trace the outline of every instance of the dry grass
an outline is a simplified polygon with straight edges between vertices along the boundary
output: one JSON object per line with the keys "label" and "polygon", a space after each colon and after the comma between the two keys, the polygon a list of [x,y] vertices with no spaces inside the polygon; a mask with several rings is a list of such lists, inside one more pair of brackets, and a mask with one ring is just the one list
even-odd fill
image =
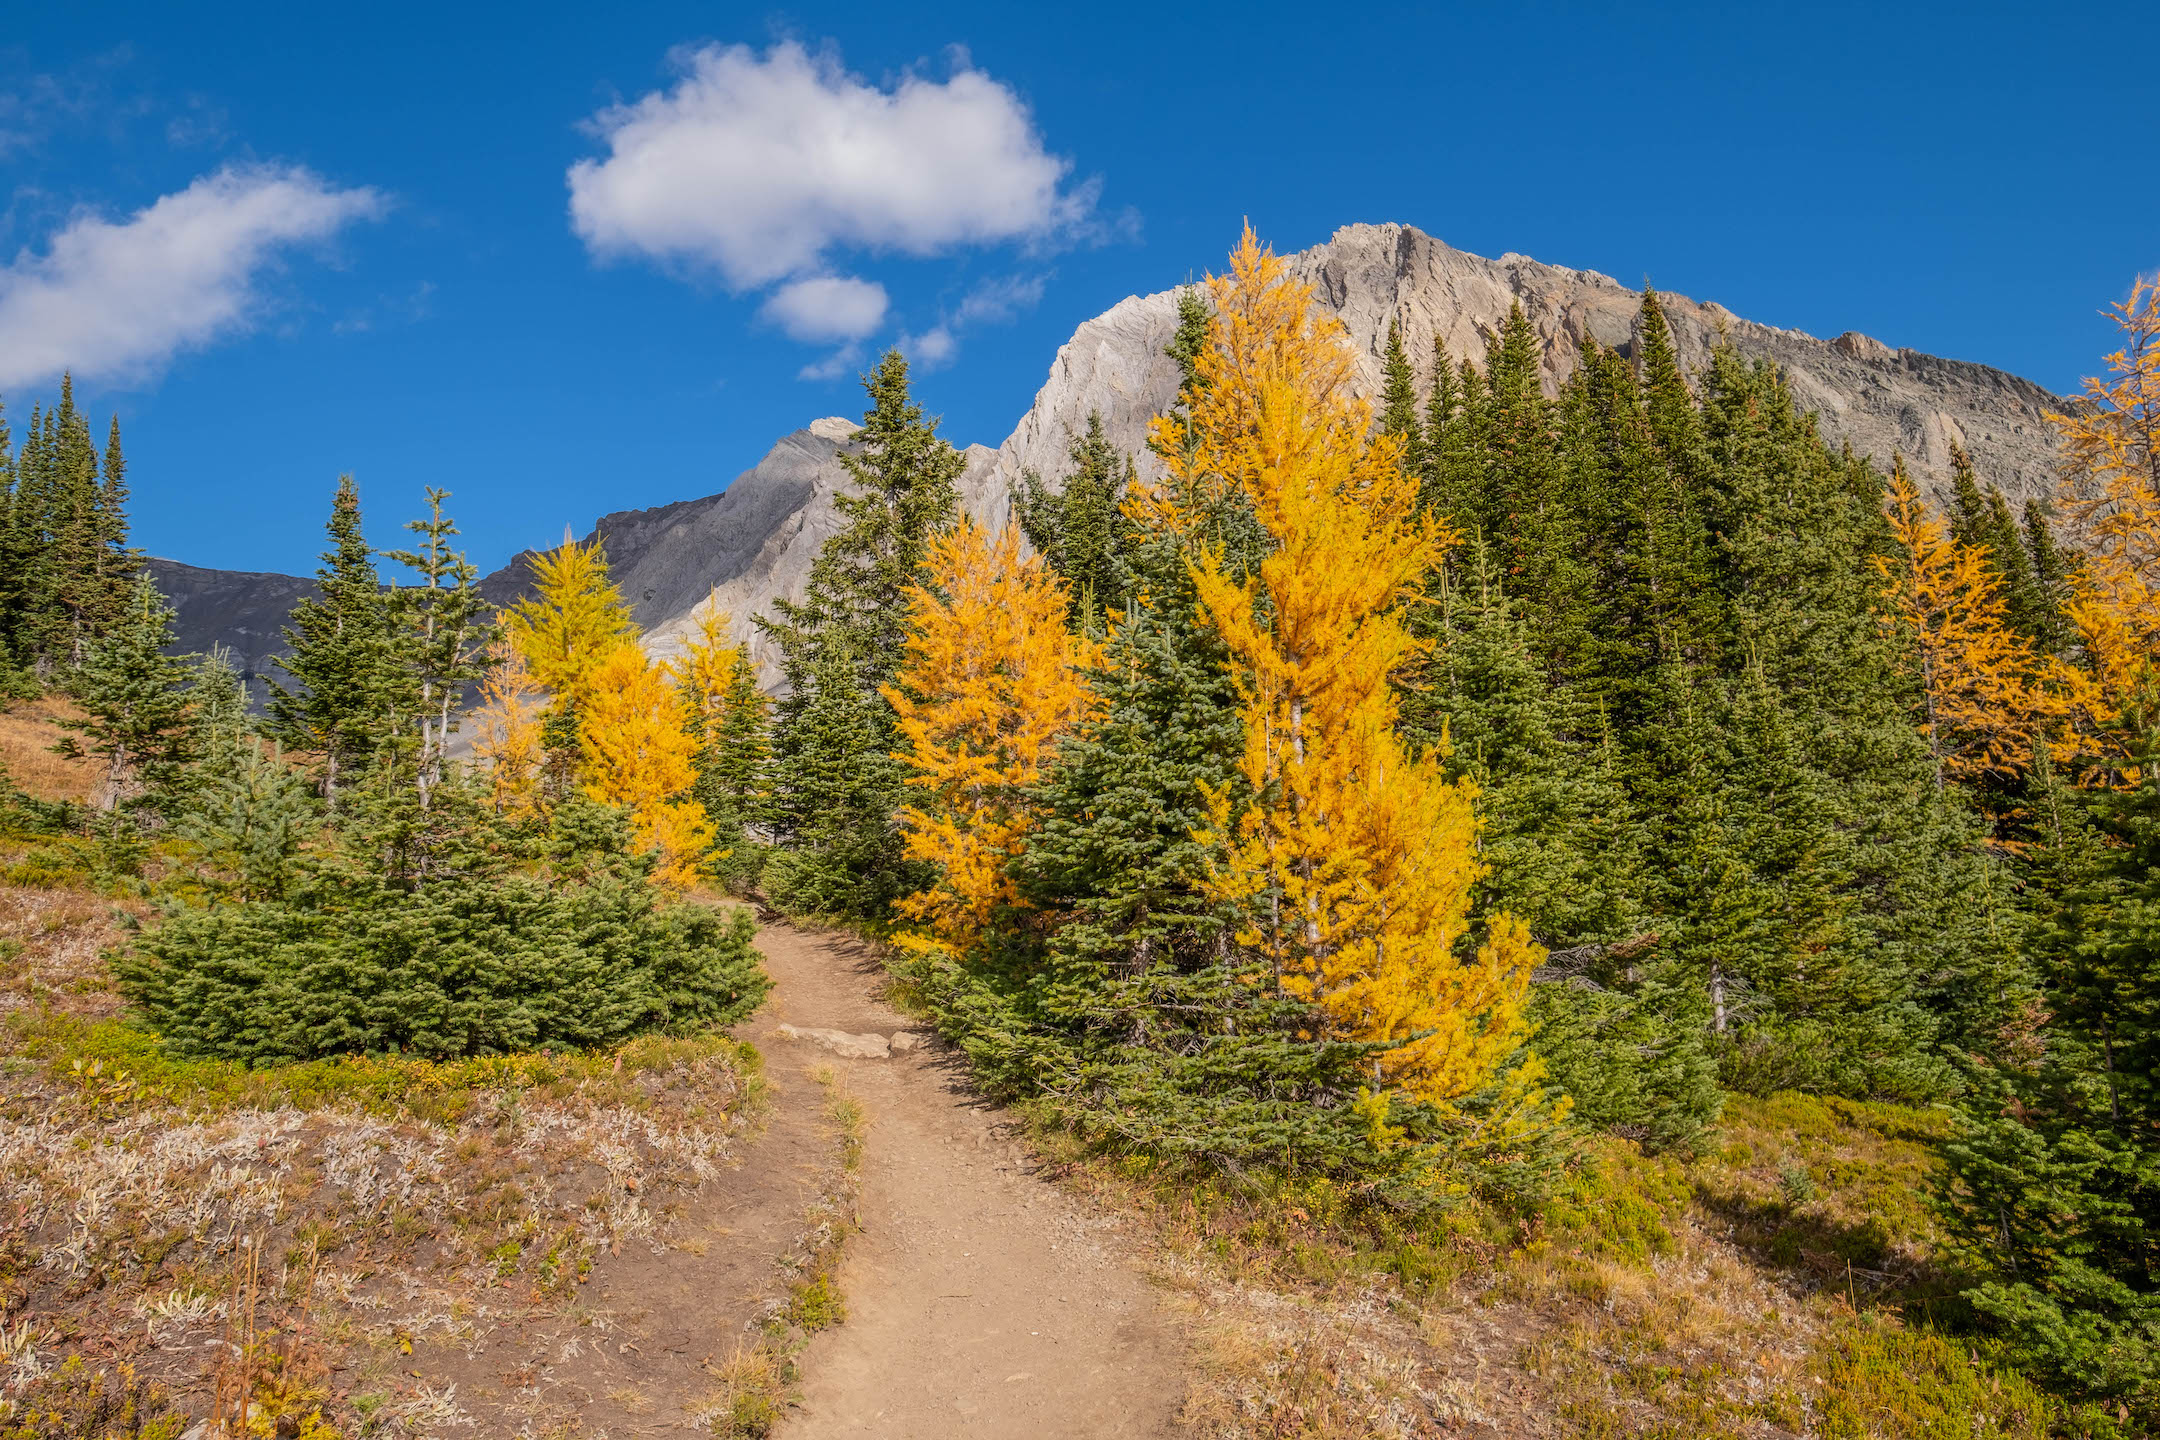
{"label": "dry grass", "polygon": [[760,1440],[771,1433],[790,1404],[800,1378],[798,1359],[811,1334],[844,1322],[847,1309],[836,1279],[846,1239],[860,1226],[857,1209],[859,1167],[867,1119],[860,1102],[846,1091],[836,1070],[824,1066],[812,1076],[825,1092],[824,1115],[838,1144],[841,1164],[804,1216],[805,1230],[779,1264],[787,1284],[788,1298],[771,1306],[755,1339],[739,1338],[728,1362],[709,1368],[718,1384],[686,1408],[687,1423],[727,1440]]}
{"label": "dry grass", "polygon": [[1363,1210],[1339,1188],[1321,1183],[1256,1191],[1155,1173],[1147,1164],[1068,1158],[1072,1180],[1150,1218],[1159,1246],[1158,1277],[1194,1319],[1198,1367],[1185,1418],[1197,1433],[1216,1437],[1521,1436],[1733,1437],[1962,1435],[2040,1440],[2057,1411],[2027,1383],[1961,1344],[1907,1323],[1899,1305],[1935,1286],[1924,1186],[1943,1119],[1935,1112],[1789,1096],[1734,1100],[1716,1152],[1697,1161],[1642,1156],[1627,1141],[1593,1140],[1559,1193],[1535,1215],[1504,1215],[1471,1204],[1434,1223]]}
{"label": "dry grass", "polygon": [[450,1066],[393,1061],[333,1062],[266,1072],[169,1061],[112,1019],[95,954],[115,935],[110,903],[72,891],[0,889],[0,933],[21,949],[8,965],[11,1014],[0,1031],[0,1291],[0,1398],[49,1383],[69,1355],[126,1363],[188,1413],[288,1415],[304,1435],[441,1433],[469,1418],[452,1388],[431,1391],[407,1375],[417,1350],[466,1344],[501,1317],[572,1313],[596,1257],[632,1244],[667,1250],[674,1211],[733,1160],[756,1086],[729,1040],[640,1040],[609,1056],[514,1056]]}
{"label": "dry grass", "polygon": [[102,955],[123,941],[126,921],[137,907],[120,906],[93,892],[73,887],[35,888],[0,886],[0,1013],[38,1005],[71,1014],[94,1017],[110,1016],[121,1007]]}
{"label": "dry grass", "polygon": [[99,764],[91,759],[69,759],[54,753],[51,747],[71,734],[55,723],[63,719],[82,719],[81,709],[62,697],[48,696],[36,700],[12,703],[0,712],[0,767],[14,785],[38,800],[88,802],[99,775]]}

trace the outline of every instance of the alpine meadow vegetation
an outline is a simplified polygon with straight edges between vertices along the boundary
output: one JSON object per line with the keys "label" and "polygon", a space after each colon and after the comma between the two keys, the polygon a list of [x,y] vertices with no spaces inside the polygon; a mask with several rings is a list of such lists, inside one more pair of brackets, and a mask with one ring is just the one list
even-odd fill
{"label": "alpine meadow vegetation", "polygon": [[[226,655],[176,656],[172,612],[129,543],[118,423],[99,447],[69,383],[0,446],[0,693],[39,721],[60,786],[0,778],[9,893],[89,896],[44,932],[99,937],[16,966],[3,1036],[16,1103],[139,1139],[168,1119],[208,1148],[313,1127],[328,1155],[362,1126],[431,1124],[511,1175],[527,1092],[555,1126],[607,1124],[645,1137],[630,1167],[713,1167],[756,1060],[725,1034],[765,1000],[752,906],[873,936],[895,985],[1069,1176],[1148,1215],[1183,1248],[1166,1282],[1246,1326],[1240,1360],[1277,1389],[1193,1400],[1226,1433],[1353,1434],[1382,1408],[1442,1405],[1380,1359],[1527,1316],[1506,1352],[1559,1424],[1585,1434],[2050,1434],[2123,1440],[2160,1431],[2160,285],[2140,279],[2114,313],[2123,346],[2059,415],[2060,489],[2017,509],[1960,448],[1939,491],[1907,461],[1830,446],[1776,367],[1720,347],[1688,367],[1653,290],[1624,345],[1589,341],[1560,373],[1520,305],[1469,355],[1393,315],[1370,353],[1248,227],[1225,270],[1176,296],[1177,396],[1128,455],[1095,416],[1066,440],[1067,474],[1022,476],[995,530],[962,505],[963,458],[923,408],[897,349],[873,365],[827,537],[800,596],[736,618],[712,595],[668,633],[645,634],[597,535],[530,557],[519,599],[489,605],[436,489],[398,550],[370,544],[354,479],[337,481],[313,592],[293,609],[264,714]],[[549,1286],[643,1224],[627,1188],[581,1220],[551,1199],[472,1253]],[[37,1380],[53,1406],[165,1414],[166,1398],[61,1370]],[[28,1266],[0,1235],[0,1337]],[[1476,1322],[1417,1308],[1439,1294],[1475,1296]]]}

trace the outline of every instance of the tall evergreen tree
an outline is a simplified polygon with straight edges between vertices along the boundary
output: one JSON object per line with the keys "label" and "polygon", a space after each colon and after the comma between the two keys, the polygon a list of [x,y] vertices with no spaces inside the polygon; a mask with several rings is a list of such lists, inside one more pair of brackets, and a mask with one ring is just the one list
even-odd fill
{"label": "tall evergreen tree", "polygon": [[298,685],[293,689],[274,683],[269,707],[277,736],[292,749],[320,755],[319,788],[334,814],[340,794],[385,747],[398,701],[396,655],[384,593],[370,547],[364,537],[357,489],[350,474],[340,477],[326,529],[332,543],[317,570],[317,593],[298,602],[284,631],[289,652],[276,662]]}
{"label": "tall evergreen tree", "polygon": [[69,754],[87,752],[106,761],[94,802],[99,811],[111,814],[124,804],[156,812],[171,808],[195,739],[187,686],[189,667],[164,653],[172,644],[171,611],[146,574],[136,579],[126,611],[108,635],[88,641],[73,689],[87,718],[63,723],[88,740],[87,747],[71,738],[61,747]]}
{"label": "tall evergreen tree", "polygon": [[1123,514],[1121,500],[1134,479],[1134,463],[1111,445],[1104,433],[1099,412],[1091,412],[1085,434],[1072,438],[1069,449],[1070,468],[1060,491],[1053,493],[1031,472],[1024,475],[1014,494],[1014,514],[1029,542],[1069,584],[1076,599],[1073,615],[1076,628],[1098,628],[1101,616],[1122,612],[1129,589],[1133,525]]}
{"label": "tall evergreen tree", "polygon": [[385,618],[391,627],[392,675],[390,726],[399,746],[409,751],[416,802],[425,811],[434,790],[442,784],[448,747],[463,693],[487,671],[486,655],[496,633],[484,619],[488,606],[476,588],[477,569],[449,544],[459,530],[442,508],[450,492],[430,486],[426,491],[428,518],[407,523],[420,542],[413,549],[387,552],[386,557],[417,574],[420,582],[388,592]]}
{"label": "tall evergreen tree", "polygon": [[2160,775],[2148,736],[2142,779],[2130,792],[2054,796],[2027,879],[2034,895],[2044,1023],[2023,1047],[2000,1047],[1959,1106],[1960,1130],[1947,1147],[1946,1209],[1963,1248],[1989,1277],[1966,1297],[2015,1355],[2077,1396],[2124,1406],[2144,1432],[2160,1425],[2160,1012]]}
{"label": "tall evergreen tree", "polygon": [[781,647],[787,692],[778,709],[774,740],[776,767],[785,782],[775,792],[776,819],[795,853],[775,869],[770,884],[789,892],[785,904],[870,917],[915,886],[894,820],[902,799],[901,775],[890,758],[895,734],[891,708],[880,692],[897,674],[906,629],[906,593],[922,581],[930,537],[951,524],[959,510],[955,484],[965,462],[910,397],[907,361],[894,349],[863,382],[871,403],[851,450],[841,456],[853,489],[834,498],[843,526],[819,549],[802,601],[775,601],[776,616],[756,621]]}
{"label": "tall evergreen tree", "polygon": [[1404,345],[1399,319],[1391,319],[1383,356],[1383,385],[1378,423],[1381,433],[1402,438],[1404,445],[1404,469],[1422,478],[1426,469],[1426,439],[1421,421],[1415,374]]}

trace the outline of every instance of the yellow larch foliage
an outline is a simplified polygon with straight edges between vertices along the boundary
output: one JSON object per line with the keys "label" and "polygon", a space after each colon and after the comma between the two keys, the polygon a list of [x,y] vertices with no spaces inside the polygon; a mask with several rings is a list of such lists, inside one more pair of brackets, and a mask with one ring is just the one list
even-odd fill
{"label": "yellow larch foliage", "polygon": [[[1195,568],[1203,611],[1231,650],[1246,732],[1241,785],[1210,797],[1216,827],[1230,858],[1213,883],[1250,917],[1239,942],[1267,959],[1284,990],[1314,1002],[1340,1036],[1397,1043],[1378,1058],[1376,1081],[1443,1106],[1483,1085],[1528,1036],[1523,1007],[1530,974],[1544,953],[1516,918],[1496,914],[1474,959],[1458,953],[1468,930],[1472,888],[1480,876],[1474,782],[1446,780],[1435,756],[1407,754],[1398,735],[1394,675],[1418,652],[1402,613],[1455,535],[1416,508],[1417,481],[1403,470],[1401,439],[1371,434],[1370,407],[1348,391],[1354,361],[1343,333],[1247,227],[1227,275],[1208,280],[1216,314],[1212,343],[1200,357],[1189,444],[1165,427],[1158,432],[1170,474],[1159,505],[1242,485],[1275,546],[1256,579],[1237,584],[1210,553]],[[1532,1085],[1540,1069],[1533,1058],[1514,1073],[1517,1086]]]}
{"label": "yellow larch foliage", "polygon": [[731,617],[719,604],[716,590],[693,611],[682,654],[667,662],[667,670],[680,695],[686,720],[694,734],[710,738],[717,733],[725,716],[728,692],[750,660],[746,645],[728,639]]}
{"label": "yellow larch foliage", "polygon": [[2110,376],[2087,378],[2081,398],[2068,414],[2049,414],[2062,445],[2060,505],[2083,555],[2065,611],[2079,631],[2084,667],[2064,667],[2063,690],[2079,718],[2088,768],[2082,778],[2122,783],[2135,777],[2123,764],[2125,729],[2140,730],[2154,723],[2155,654],[2160,648],[2160,279],[2140,277],[2127,299],[2110,308],[2125,343],[2107,358]]}
{"label": "yellow larch foliage", "polygon": [[1887,517],[1901,548],[1896,556],[1875,556],[1874,563],[1886,582],[1883,617],[1904,635],[1919,674],[1925,708],[1922,729],[1941,772],[1965,779],[1990,774],[2013,777],[2023,772],[2061,706],[2038,681],[2044,666],[2030,642],[2008,624],[2006,599],[1986,548],[1960,543],[1922,497],[1901,458],[1894,465],[1886,503]]}
{"label": "yellow larch foliage", "polygon": [[538,556],[532,563],[536,593],[504,612],[505,631],[527,665],[534,682],[562,701],[583,701],[595,670],[619,647],[638,635],[629,606],[608,576],[607,561],[598,541],[582,545],[566,536],[562,547]]}
{"label": "yellow larch foliage", "polygon": [[927,557],[929,585],[912,589],[905,663],[895,685],[883,690],[897,715],[909,785],[924,793],[922,802],[901,810],[908,857],[936,864],[937,885],[900,901],[898,909],[925,928],[900,940],[907,948],[965,954],[999,908],[1022,903],[1005,870],[1037,818],[1025,792],[1039,780],[1059,738],[1083,723],[1095,703],[1084,673],[1101,658],[1095,642],[1067,631],[1068,587],[1036,555],[1023,555],[1018,531],[1008,526],[992,540],[966,519],[933,540]]}
{"label": "yellow larch foliage", "polygon": [[660,852],[654,879],[671,889],[684,890],[694,883],[699,863],[713,838],[711,823],[697,802],[677,798],[692,785],[695,743],[684,727],[681,701],[665,674],[635,643],[621,643],[593,667],[578,719],[584,790],[593,799],[629,810],[636,849]]}
{"label": "yellow larch foliage", "polygon": [[472,714],[477,728],[474,753],[487,764],[492,801],[496,814],[515,817],[533,810],[542,758],[541,723],[546,708],[544,698],[516,647],[504,637],[489,652],[494,663],[479,688],[479,705]]}

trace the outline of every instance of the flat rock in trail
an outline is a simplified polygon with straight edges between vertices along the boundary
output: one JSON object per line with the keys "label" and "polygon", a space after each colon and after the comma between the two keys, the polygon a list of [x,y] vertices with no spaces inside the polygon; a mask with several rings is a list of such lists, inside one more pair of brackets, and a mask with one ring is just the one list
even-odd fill
{"label": "flat rock in trail", "polygon": [[863,1059],[885,1059],[890,1053],[890,1043],[884,1035],[874,1033],[858,1034],[823,1028],[805,1028],[783,1023],[777,1026],[775,1033],[783,1039],[809,1042],[844,1058]]}
{"label": "flat rock in trail", "polygon": [[[1173,1434],[1184,1395],[1185,1337],[1140,1271],[1136,1250],[1114,1220],[1034,1175],[1012,1127],[971,1089],[959,1061],[938,1047],[900,1052],[885,1063],[848,1064],[845,1080],[868,1120],[860,1177],[862,1232],[849,1240],[839,1278],[847,1321],[815,1337],[803,1358],[803,1399],[778,1432],[786,1440],[866,1436],[905,1440],[951,1437],[1145,1437]],[[806,932],[775,922],[757,940],[775,980],[774,1019],[846,1032],[891,1032],[907,1023],[875,998],[883,971],[870,949],[844,936]]]}

